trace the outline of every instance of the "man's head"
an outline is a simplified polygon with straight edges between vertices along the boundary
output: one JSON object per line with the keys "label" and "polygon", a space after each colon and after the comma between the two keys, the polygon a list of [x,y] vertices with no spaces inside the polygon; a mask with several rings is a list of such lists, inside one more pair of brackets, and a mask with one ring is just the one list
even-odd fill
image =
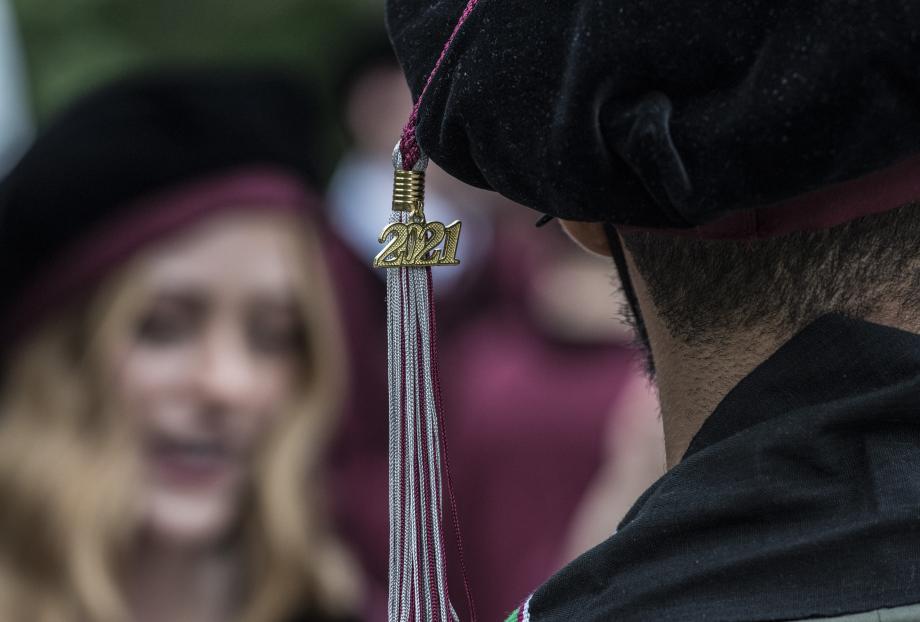
{"label": "man's head", "polygon": [[[755,326],[785,333],[830,310],[864,316],[912,290],[905,264],[912,262],[913,222],[908,213],[875,216],[920,199],[920,90],[902,87],[920,81],[913,34],[920,25],[920,16],[907,2],[813,3],[806,7],[793,1],[741,0],[731,4],[708,2],[650,10],[647,0],[626,0],[615,5],[587,0],[531,6],[509,21],[521,2],[476,4],[454,38],[450,35],[467,1],[445,0],[433,7],[418,0],[388,0],[388,25],[391,37],[415,98],[421,97],[416,137],[421,148],[448,172],[473,185],[485,186],[557,218],[605,223],[623,233],[623,242],[671,334],[685,342]],[[582,225],[577,228],[605,247],[603,231]],[[443,60],[423,96],[422,90],[439,55]]]}
{"label": "man's head", "polygon": [[415,137],[422,151],[451,175],[557,218],[606,224],[574,227],[603,248],[604,227],[614,243],[610,245],[633,308],[642,308],[658,371],[664,409],[684,413],[669,454],[679,455],[700,422],[732,387],[810,319],[834,311],[905,326],[918,291],[915,207],[900,207],[920,199],[920,75],[916,39],[920,16],[911,0],[853,2],[773,0],[704,1],[678,4],[651,0],[475,3],[464,0],[387,0],[388,30],[418,107]]}

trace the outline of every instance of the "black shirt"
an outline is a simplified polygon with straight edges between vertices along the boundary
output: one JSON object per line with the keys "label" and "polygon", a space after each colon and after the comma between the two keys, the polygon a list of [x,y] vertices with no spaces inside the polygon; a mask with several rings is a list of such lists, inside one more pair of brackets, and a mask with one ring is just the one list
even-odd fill
{"label": "black shirt", "polygon": [[920,602],[920,335],[831,314],[812,323],[742,381],[724,399],[693,440],[684,459],[640,497],[615,535],[565,568],[534,594],[529,603],[529,619],[535,622],[611,620],[754,621],[828,617]]}

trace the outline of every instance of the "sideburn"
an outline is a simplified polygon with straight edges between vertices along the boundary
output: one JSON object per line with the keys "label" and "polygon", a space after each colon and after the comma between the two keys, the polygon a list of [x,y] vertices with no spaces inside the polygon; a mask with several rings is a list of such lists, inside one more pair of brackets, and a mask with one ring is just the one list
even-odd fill
{"label": "sideburn", "polygon": [[623,293],[627,303],[623,310],[627,323],[633,327],[636,335],[636,341],[643,351],[646,361],[646,370],[650,378],[655,378],[655,367],[651,347],[643,317],[635,290],[627,265],[624,248],[615,228],[612,224],[604,223],[604,229]]}

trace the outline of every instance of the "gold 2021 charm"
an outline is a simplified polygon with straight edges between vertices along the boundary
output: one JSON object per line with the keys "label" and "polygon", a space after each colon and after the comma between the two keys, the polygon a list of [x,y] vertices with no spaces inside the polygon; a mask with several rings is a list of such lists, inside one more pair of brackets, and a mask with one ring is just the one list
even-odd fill
{"label": "gold 2021 charm", "polygon": [[385,246],[375,258],[373,267],[382,268],[452,266],[458,265],[457,253],[462,224],[459,220],[448,225],[438,222],[426,222],[424,212],[424,172],[396,170],[394,179],[393,211],[409,213],[409,222],[392,223],[385,227],[379,239]]}
{"label": "gold 2021 charm", "polygon": [[381,268],[410,267],[454,266],[460,263],[456,256],[462,223],[456,221],[448,226],[438,222],[430,222],[392,223],[384,229],[379,239],[381,243],[387,244],[375,259],[374,266]]}

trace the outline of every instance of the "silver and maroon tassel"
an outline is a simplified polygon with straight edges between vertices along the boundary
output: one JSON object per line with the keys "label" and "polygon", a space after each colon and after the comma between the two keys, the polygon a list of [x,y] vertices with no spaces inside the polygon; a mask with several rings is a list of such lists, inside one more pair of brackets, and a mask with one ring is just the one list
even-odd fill
{"label": "silver and maroon tassel", "polygon": [[[457,253],[461,228],[459,220],[449,225],[427,221],[424,212],[424,184],[427,159],[421,155],[409,170],[403,168],[403,154],[398,146],[394,154],[394,191],[390,221],[381,234],[380,242],[386,245],[375,258],[374,267],[387,268],[389,419],[389,583],[388,622],[449,622],[459,619],[451,604],[447,587],[442,494],[446,482],[455,529],[459,535],[456,506],[450,481],[438,371],[437,340],[431,272],[432,266],[458,266]],[[469,599],[471,619],[476,619]]]}
{"label": "silver and maroon tassel", "polygon": [[442,490],[446,485],[469,612],[469,622],[477,620],[464,564],[457,507],[451,482],[439,378],[437,343],[431,267],[459,265],[457,254],[461,230],[459,220],[447,225],[426,220],[424,209],[425,170],[429,162],[415,138],[421,104],[452,43],[479,1],[469,0],[427,80],[393,153],[394,185],[391,219],[378,240],[385,245],[373,262],[375,267],[387,269],[389,420],[389,571],[388,622],[460,622],[448,593],[444,537]]}

